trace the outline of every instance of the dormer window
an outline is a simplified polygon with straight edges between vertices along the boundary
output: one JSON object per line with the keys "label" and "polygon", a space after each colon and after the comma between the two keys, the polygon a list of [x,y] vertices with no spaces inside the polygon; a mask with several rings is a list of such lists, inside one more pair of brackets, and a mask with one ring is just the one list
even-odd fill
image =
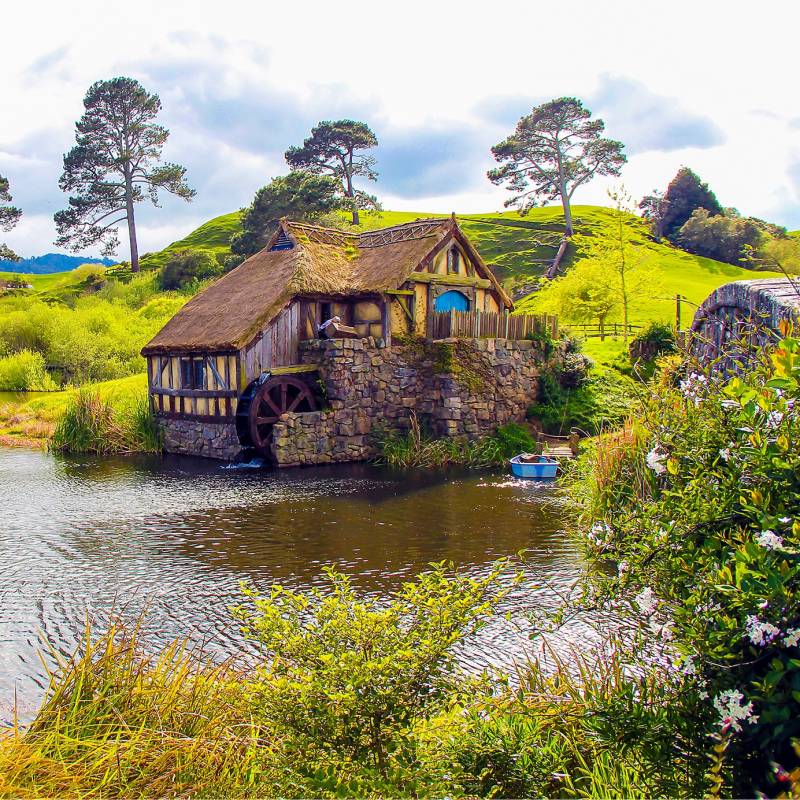
{"label": "dormer window", "polygon": [[460,261],[460,251],[454,247],[448,251],[447,258],[447,270],[448,274],[459,274],[461,270]]}

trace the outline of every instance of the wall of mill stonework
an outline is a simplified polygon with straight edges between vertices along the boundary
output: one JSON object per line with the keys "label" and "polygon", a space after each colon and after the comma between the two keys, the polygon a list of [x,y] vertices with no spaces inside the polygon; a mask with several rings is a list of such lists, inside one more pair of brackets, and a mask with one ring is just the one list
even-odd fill
{"label": "wall of mill stonework", "polygon": [[456,339],[433,342],[418,341],[386,347],[381,340],[313,340],[299,344],[303,363],[317,365],[330,410],[286,415],[274,426],[272,445],[273,460],[280,466],[366,460],[377,455],[377,438],[383,431],[408,431],[412,411],[436,436],[459,436],[474,439],[494,432],[500,424],[524,421],[526,408],[539,397],[541,368],[547,360],[538,342],[497,339]]}
{"label": "wall of mill stonework", "polygon": [[242,449],[234,423],[226,424],[206,422],[195,420],[175,419],[159,417],[158,421],[164,437],[164,448],[165,452],[206,457],[230,461],[235,459]]}

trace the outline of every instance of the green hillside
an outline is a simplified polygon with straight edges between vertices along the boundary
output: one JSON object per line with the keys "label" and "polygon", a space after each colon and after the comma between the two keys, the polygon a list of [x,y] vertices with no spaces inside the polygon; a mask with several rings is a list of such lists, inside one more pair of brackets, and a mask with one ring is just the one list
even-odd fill
{"label": "green hillside", "polygon": [[158,269],[163,267],[172,253],[182,249],[201,248],[211,250],[221,261],[231,253],[229,245],[232,236],[241,230],[241,223],[242,211],[238,211],[213,218],[182,239],[172,243],[159,252],[145,254],[141,259],[141,268],[145,270]]}

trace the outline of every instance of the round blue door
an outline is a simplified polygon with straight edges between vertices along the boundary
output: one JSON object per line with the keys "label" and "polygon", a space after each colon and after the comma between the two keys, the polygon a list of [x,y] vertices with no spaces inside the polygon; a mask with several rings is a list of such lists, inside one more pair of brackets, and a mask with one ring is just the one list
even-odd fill
{"label": "round blue door", "polygon": [[451,310],[460,311],[469,311],[469,300],[462,292],[454,290],[449,290],[441,295],[435,300],[434,307],[435,312],[447,312]]}

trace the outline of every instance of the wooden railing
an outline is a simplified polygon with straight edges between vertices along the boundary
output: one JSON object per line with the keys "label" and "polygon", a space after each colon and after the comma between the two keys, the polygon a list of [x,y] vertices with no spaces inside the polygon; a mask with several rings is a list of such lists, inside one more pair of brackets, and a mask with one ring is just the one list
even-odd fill
{"label": "wooden railing", "polygon": [[474,311],[452,311],[432,313],[430,337],[434,339],[457,338],[502,338],[516,340],[521,340],[536,332],[547,331],[554,339],[558,333],[558,318],[553,315],[529,315]]}
{"label": "wooden railing", "polygon": [[[606,323],[601,330],[600,325],[592,324],[572,324],[568,326],[570,331],[584,338],[598,337],[602,339],[608,336],[620,336],[625,332],[626,326],[621,323]],[[634,333],[634,331],[640,330],[642,326],[630,324],[626,327],[629,335]]]}

